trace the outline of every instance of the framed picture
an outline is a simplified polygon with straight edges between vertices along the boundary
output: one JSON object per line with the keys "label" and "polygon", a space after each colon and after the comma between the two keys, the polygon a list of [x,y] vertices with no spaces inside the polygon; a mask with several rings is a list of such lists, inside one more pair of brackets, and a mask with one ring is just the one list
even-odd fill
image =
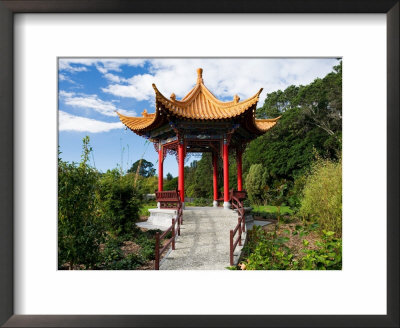
{"label": "framed picture", "polygon": [[[399,1],[301,2],[290,0],[284,2],[234,1],[230,3],[207,2],[188,4],[183,2],[107,1],[78,2],[62,1],[0,1],[1,43],[1,131],[2,155],[0,159],[1,175],[0,268],[0,323],[6,326],[162,326],[171,324],[178,326],[268,326],[272,327],[321,326],[399,326],[398,264],[399,126],[398,66],[399,24]],[[57,160],[53,151],[58,146],[57,106],[62,112],[62,129],[69,129],[74,114],[66,104],[73,104],[90,94],[93,80],[58,70],[61,57],[62,65],[83,71],[91,65],[112,83],[102,88],[117,97],[121,91],[109,91],[125,84],[120,81],[129,77],[115,74],[119,67],[106,71],[103,60],[74,64],[68,58],[96,58],[207,58],[210,63],[229,57],[250,58],[305,57],[343,59],[343,102],[344,106],[343,145],[343,270],[335,272],[299,271],[199,271],[158,271],[59,270],[74,267],[73,262],[57,263],[57,206]],[[149,59],[134,76],[156,75],[157,65]],[[125,105],[114,106],[123,98],[111,98],[105,101],[88,97],[100,103],[102,112]],[[131,122],[120,110],[121,121],[135,133],[142,133]],[[204,143],[187,136],[193,149],[208,148]],[[197,73],[197,85],[201,88],[207,72],[200,69]],[[173,151],[177,141],[167,138],[163,145]],[[290,66],[286,77],[289,81],[296,66]],[[163,179],[158,179],[158,191],[162,190]],[[68,89],[59,81],[69,79]],[[110,269],[103,262],[96,268]],[[148,113],[143,111],[142,120],[148,119]],[[174,108],[175,94],[169,100]],[[221,199],[227,206],[226,192]],[[175,196],[182,200],[185,193]]]}

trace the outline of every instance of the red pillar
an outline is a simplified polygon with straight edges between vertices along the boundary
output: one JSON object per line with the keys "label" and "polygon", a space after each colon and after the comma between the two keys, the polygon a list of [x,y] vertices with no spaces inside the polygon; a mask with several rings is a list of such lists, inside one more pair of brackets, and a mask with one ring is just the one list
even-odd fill
{"label": "red pillar", "polygon": [[218,206],[217,202],[218,196],[218,157],[217,153],[213,152],[212,154],[213,170],[213,183],[214,197],[214,201],[213,206],[216,207]]}
{"label": "red pillar", "polygon": [[237,162],[237,186],[239,191],[242,191],[242,151],[239,149],[237,149],[237,158],[236,156]]}
{"label": "red pillar", "polygon": [[159,155],[158,160],[158,191],[163,191],[163,159],[164,161],[163,152],[163,148],[160,144],[158,154]]}
{"label": "red pillar", "polygon": [[181,201],[184,202],[184,144],[183,140],[179,140],[178,147],[178,188],[180,192]]}
{"label": "red pillar", "polygon": [[229,156],[228,145],[227,140],[224,140],[223,149],[223,165],[224,185],[224,208],[230,208],[229,199]]}

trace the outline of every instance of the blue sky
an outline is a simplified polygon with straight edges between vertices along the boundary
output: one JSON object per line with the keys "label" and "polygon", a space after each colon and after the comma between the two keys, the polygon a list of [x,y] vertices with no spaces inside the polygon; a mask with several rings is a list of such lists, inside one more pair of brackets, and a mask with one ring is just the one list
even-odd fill
{"label": "blue sky", "polygon": [[[324,77],[339,62],[334,58],[312,59],[257,58],[253,59],[213,58],[92,58],[59,58],[59,142],[62,160],[79,162],[82,148],[82,139],[88,134],[93,150],[92,165],[103,172],[121,165],[124,171],[142,156],[157,168],[157,154],[152,144],[128,130],[120,123],[115,111],[132,116],[141,116],[141,112],[145,109],[150,113],[154,112],[154,91],[151,86],[153,82],[167,98],[174,92],[179,100],[195,85],[197,76],[196,69],[202,66],[204,84],[220,99],[226,101],[232,100],[234,95],[238,94],[242,100],[255,94],[260,88],[264,88],[258,106],[262,105],[267,94],[280,89],[284,89],[290,85],[308,84],[318,77]],[[170,172],[173,176],[177,175],[177,163],[175,157],[168,155],[164,163],[164,175]]]}

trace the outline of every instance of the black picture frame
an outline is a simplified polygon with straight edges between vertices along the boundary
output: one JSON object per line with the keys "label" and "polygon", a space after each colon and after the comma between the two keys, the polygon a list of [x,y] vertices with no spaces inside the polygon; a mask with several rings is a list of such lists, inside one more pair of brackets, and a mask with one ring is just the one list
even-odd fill
{"label": "black picture frame", "polygon": [[[209,0],[195,1],[173,0],[132,1],[126,0],[40,0],[36,1],[0,0],[0,150],[0,307],[0,323],[6,327],[143,327],[163,326],[186,327],[211,326],[249,327],[399,327],[399,163],[399,7],[399,0],[272,0],[268,1],[254,0]],[[284,316],[280,315],[230,316],[217,315],[209,316],[196,315],[148,316],[120,315],[115,316],[89,315],[14,315],[13,280],[13,214],[14,198],[19,196],[13,194],[13,133],[13,18],[15,13],[156,13],[385,13],[387,17],[387,243],[387,315],[298,315]]]}

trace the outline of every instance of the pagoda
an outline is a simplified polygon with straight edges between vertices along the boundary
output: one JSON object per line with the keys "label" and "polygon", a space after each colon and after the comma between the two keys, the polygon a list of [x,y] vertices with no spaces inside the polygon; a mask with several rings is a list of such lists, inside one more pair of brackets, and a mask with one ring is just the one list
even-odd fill
{"label": "pagoda", "polygon": [[[163,95],[154,84],[152,84],[155,94],[155,113],[148,113],[145,109],[142,113],[142,117],[130,117],[118,113],[120,120],[125,126],[138,135],[144,137],[153,142],[158,154],[158,191],[163,191],[163,162],[168,152],[176,155],[178,162],[178,188],[181,200],[184,205],[184,161],[187,153],[200,153],[211,152],[213,167],[213,190],[214,206],[218,206],[218,200],[223,201],[224,208],[230,209],[229,188],[229,152],[236,154],[237,168],[237,186],[239,191],[243,190],[242,175],[242,155],[247,143],[263,134],[276,125],[279,117],[272,119],[255,119],[255,113],[257,104],[262,88],[253,96],[245,100],[241,101],[238,95],[234,96],[232,101],[224,102],[217,99],[205,85],[202,77],[203,71],[200,67],[197,71],[197,80],[196,84],[185,97],[179,100],[173,92],[168,99]],[[219,198],[217,177],[218,167],[218,157],[222,157],[223,163],[223,198]]]}

